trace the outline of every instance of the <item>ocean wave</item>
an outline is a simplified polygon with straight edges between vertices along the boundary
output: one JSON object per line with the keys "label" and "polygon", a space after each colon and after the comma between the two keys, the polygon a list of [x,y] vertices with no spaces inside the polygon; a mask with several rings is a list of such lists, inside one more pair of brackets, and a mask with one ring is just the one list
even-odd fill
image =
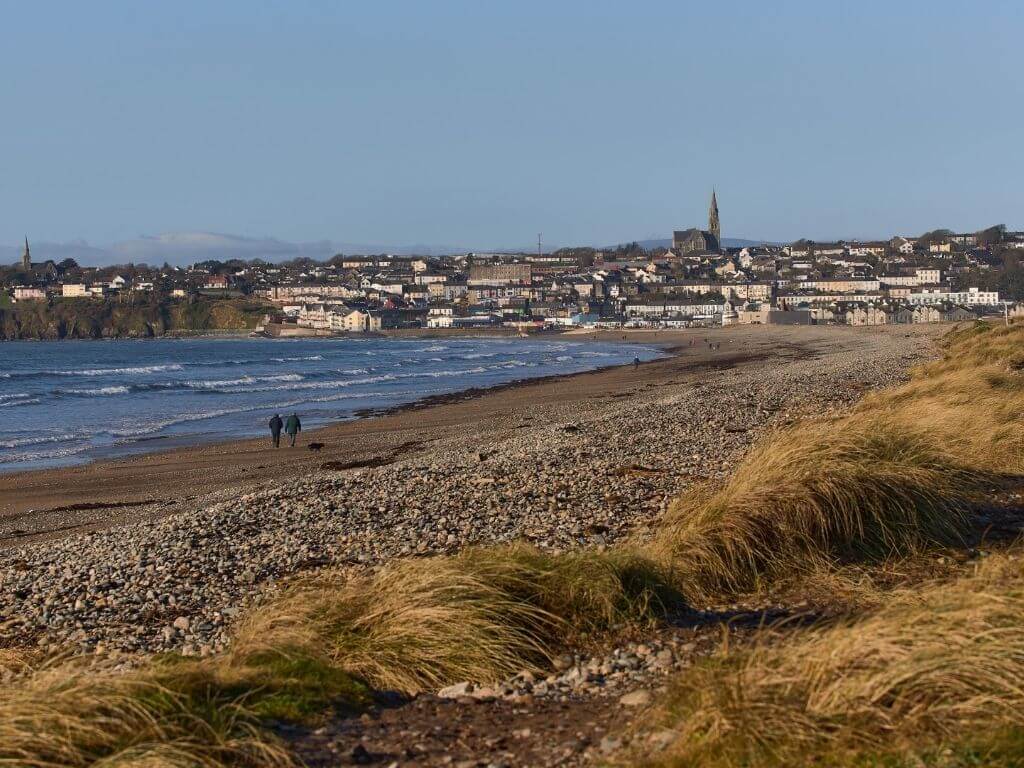
{"label": "ocean wave", "polygon": [[19,400],[13,400],[0,402],[0,407],[11,407],[35,404],[42,402],[39,398],[29,398],[31,399]]}
{"label": "ocean wave", "polygon": [[148,374],[183,370],[182,364],[161,364],[157,365],[130,367],[84,369],[80,371],[60,371],[54,372],[60,375],[67,375],[72,376],[79,375],[84,376],[127,375]]}
{"label": "ocean wave", "polygon": [[77,370],[55,369],[41,369],[11,372],[5,377],[21,379],[45,377],[49,376],[66,377],[91,377],[129,375],[145,375],[170,371],[183,371],[183,364],[172,363],[155,365],[81,369]]}
{"label": "ocean wave", "polygon": [[442,377],[455,376],[466,374],[472,374],[483,373],[487,371],[487,367],[481,366],[469,369],[463,369],[445,370],[412,374],[406,374],[405,376],[410,378],[422,376],[434,378]]}
{"label": "ocean wave", "polygon": [[92,446],[88,445],[81,445],[79,446],[63,448],[51,451],[44,451],[26,452],[6,454],[0,454],[0,464],[24,463],[36,461],[59,459],[89,451]]}
{"label": "ocean wave", "polygon": [[78,432],[64,434],[28,437],[4,441],[0,442],[0,449],[13,449],[27,446],[79,441],[88,435]]}
{"label": "ocean wave", "polygon": [[121,444],[137,441],[131,439],[149,436],[178,425],[245,413],[262,412],[271,413],[313,402],[328,402],[336,400],[382,396],[381,392],[360,392],[330,395],[317,398],[301,398],[278,402],[262,403],[248,406],[180,414],[174,417],[127,425],[103,430],[102,434],[118,438],[130,438],[118,442]]}
{"label": "ocean wave", "polygon": [[[359,379],[354,379],[295,383],[287,385],[275,386],[239,387],[231,386],[210,390],[224,394],[242,394],[263,392],[330,389],[344,388],[356,385],[378,383],[406,377],[401,375],[385,374],[386,375],[375,376]],[[419,374],[410,374],[410,376]]]}
{"label": "ocean wave", "polygon": [[298,374],[281,374],[283,375],[253,376],[247,375],[237,379],[219,380],[190,380],[179,383],[191,389],[219,389],[225,387],[235,387],[246,384],[277,381],[284,382],[295,382],[302,381],[305,377]]}
{"label": "ocean wave", "polygon": [[107,387],[88,389],[81,389],[57,390],[65,394],[84,396],[107,396],[114,395],[127,394],[132,390],[127,386],[109,386]]}

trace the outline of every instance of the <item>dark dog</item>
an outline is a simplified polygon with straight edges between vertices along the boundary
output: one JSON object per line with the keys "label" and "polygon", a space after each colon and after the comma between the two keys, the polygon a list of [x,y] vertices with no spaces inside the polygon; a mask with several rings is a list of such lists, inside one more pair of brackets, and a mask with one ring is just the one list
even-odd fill
{"label": "dark dog", "polygon": [[307,447],[311,451],[318,452],[325,447],[323,443],[315,442],[310,442]]}

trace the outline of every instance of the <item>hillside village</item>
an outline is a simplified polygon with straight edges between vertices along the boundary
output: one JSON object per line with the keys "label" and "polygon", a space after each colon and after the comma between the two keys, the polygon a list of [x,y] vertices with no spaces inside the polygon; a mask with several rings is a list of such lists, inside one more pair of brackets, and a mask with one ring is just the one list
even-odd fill
{"label": "hillside village", "polygon": [[203,299],[251,297],[265,302],[268,312],[261,329],[271,335],[315,335],[408,328],[447,329],[507,327],[525,331],[582,327],[691,327],[770,323],[867,325],[960,321],[985,315],[1018,316],[1024,314],[1024,232],[1008,232],[1002,225],[971,234],[939,229],[916,238],[897,236],[885,241],[794,242],[787,245],[722,247],[717,202],[713,196],[707,229],[676,230],[669,246],[644,249],[635,243],[610,249],[565,248],[548,253],[470,253],[441,257],[337,255],[323,263],[304,258],[278,264],[255,261],[208,261],[185,267],[133,265],[97,268],[81,268],[73,261],[33,263],[27,239],[22,263],[0,270],[0,305],[42,302],[108,301],[125,302],[185,302]]}

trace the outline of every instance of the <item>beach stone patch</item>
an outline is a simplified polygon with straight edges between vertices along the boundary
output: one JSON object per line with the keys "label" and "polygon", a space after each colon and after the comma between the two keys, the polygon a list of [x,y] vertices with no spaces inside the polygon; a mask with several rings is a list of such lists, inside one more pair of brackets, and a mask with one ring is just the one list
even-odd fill
{"label": "beach stone patch", "polygon": [[[697,379],[638,389],[626,397],[539,405],[529,412],[510,413],[508,434],[482,447],[471,429],[454,429],[451,436],[424,446],[422,454],[387,464],[316,473],[230,498],[214,498],[168,517],[0,551],[0,643],[109,652],[185,651],[200,655],[220,652],[228,645],[232,621],[289,577],[328,566],[365,570],[397,557],[422,557],[455,552],[470,545],[526,541],[553,552],[610,545],[630,534],[644,536],[675,497],[697,482],[724,480],[756,437],[808,414],[840,413],[864,394],[849,381],[876,388],[906,380],[906,367],[930,354],[920,338],[894,333],[864,333],[856,348],[753,362],[737,368],[703,371]],[[573,672],[575,689],[599,688],[615,671],[579,669],[575,659],[559,676]],[[670,670],[678,660],[652,652],[632,656]],[[535,683],[560,691],[560,679]]]}

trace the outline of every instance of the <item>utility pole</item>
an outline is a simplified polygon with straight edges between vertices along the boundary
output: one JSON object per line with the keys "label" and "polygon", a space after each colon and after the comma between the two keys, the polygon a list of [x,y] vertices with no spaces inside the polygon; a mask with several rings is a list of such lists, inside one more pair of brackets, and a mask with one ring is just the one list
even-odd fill
{"label": "utility pole", "polygon": [[542,254],[542,233],[538,233],[537,240],[537,254],[539,258]]}

